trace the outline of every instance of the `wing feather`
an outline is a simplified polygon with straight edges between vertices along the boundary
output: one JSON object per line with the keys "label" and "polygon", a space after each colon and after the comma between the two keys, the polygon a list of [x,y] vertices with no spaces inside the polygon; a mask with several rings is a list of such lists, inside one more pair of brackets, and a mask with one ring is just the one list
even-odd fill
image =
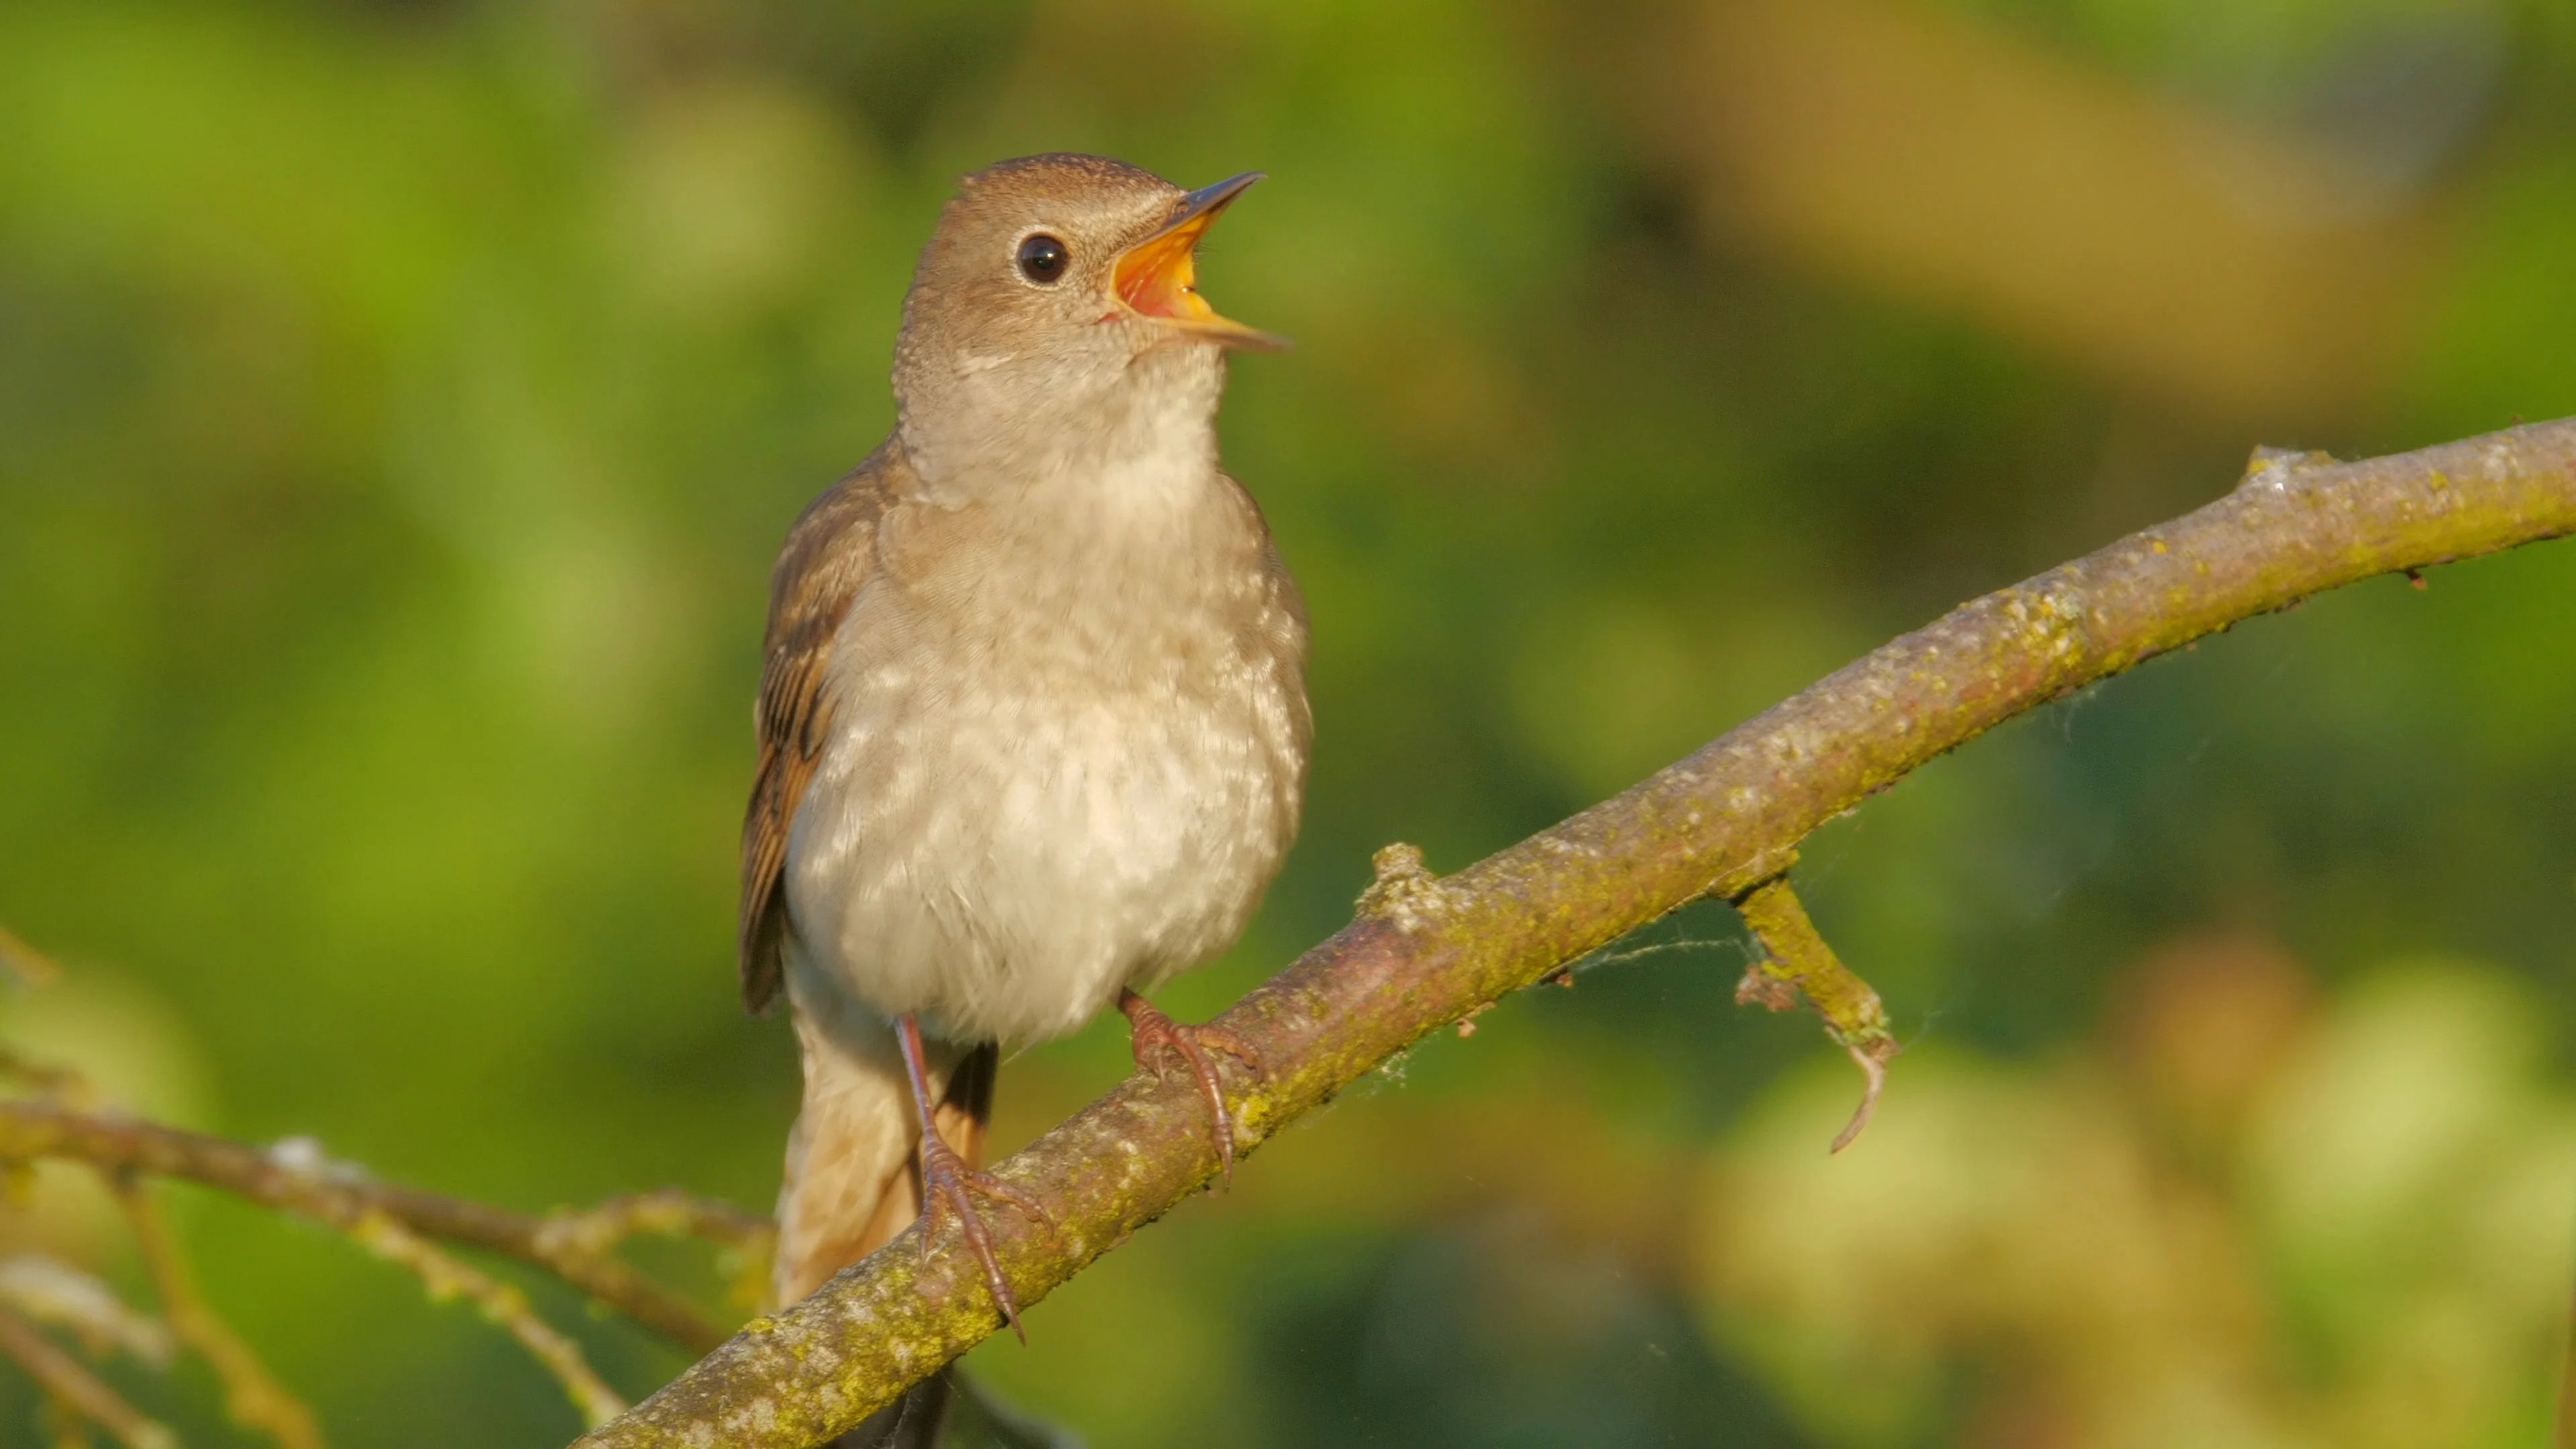
{"label": "wing feather", "polygon": [[789,920],[783,877],[794,817],[831,732],[831,702],[826,686],[836,637],[854,599],[875,569],[875,535],[901,462],[891,441],[808,507],[791,530],[773,573],[761,682],[755,713],[758,760],[742,836],[742,886],[738,947],[742,991],[747,1009],[760,1014],[774,1003],[783,982],[783,951]]}

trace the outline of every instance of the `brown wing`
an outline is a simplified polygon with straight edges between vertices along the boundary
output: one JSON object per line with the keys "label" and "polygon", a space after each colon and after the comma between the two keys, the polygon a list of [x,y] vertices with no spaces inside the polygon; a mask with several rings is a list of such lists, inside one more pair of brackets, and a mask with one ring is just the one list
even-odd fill
{"label": "brown wing", "polygon": [[739,964],[745,1005],[756,1014],[771,1007],[781,988],[787,912],[783,873],[792,821],[830,732],[830,705],[823,690],[835,638],[852,600],[873,569],[876,528],[902,461],[891,440],[806,510],[791,530],[774,571],[760,688],[755,714],[759,758],[743,829]]}

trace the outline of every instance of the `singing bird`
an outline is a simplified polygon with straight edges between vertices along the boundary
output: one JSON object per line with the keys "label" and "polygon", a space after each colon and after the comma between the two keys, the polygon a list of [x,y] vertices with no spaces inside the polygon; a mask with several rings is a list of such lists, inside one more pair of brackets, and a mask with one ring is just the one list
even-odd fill
{"label": "singing bird", "polygon": [[748,1007],[789,1000],[804,1069],[801,1108],[787,1145],[773,1298],[789,1305],[926,1213],[925,1240],[952,1215],[1003,1318],[1020,1325],[975,1200],[1043,1214],[976,1166],[999,1048],[1067,1035],[1114,1003],[1129,1017],[1138,1065],[1193,1074],[1229,1168],[1234,1144],[1219,1085],[1225,1057],[1259,1070],[1239,1039],[1168,1020],[1140,994],[1232,944],[1278,869],[1297,828],[1310,737],[1304,609],[1253,499],[1219,467],[1215,424],[1229,350],[1282,344],[1217,314],[1195,290],[1195,250],[1204,231],[1258,174],[1187,192],[1135,166],[1056,153],[1004,162],[964,179],[918,260],[894,353],[895,432],[796,521],[775,569],[756,719],[760,753],[744,830],[739,962]]}

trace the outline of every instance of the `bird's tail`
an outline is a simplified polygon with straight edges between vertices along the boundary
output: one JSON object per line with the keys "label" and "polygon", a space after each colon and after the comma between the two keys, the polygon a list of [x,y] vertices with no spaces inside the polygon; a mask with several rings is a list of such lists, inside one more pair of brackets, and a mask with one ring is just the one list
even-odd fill
{"label": "bird's tail", "polygon": [[[772,1310],[795,1304],[839,1271],[900,1233],[920,1214],[917,1117],[892,1026],[862,1011],[811,1010],[800,1000],[795,1015],[804,1079],[801,1110],[789,1139],[778,1211],[779,1235],[772,1281]],[[973,1047],[929,1041],[931,1088],[941,1096],[933,1115],[942,1139],[971,1166],[980,1164],[999,1051],[991,1043]]]}

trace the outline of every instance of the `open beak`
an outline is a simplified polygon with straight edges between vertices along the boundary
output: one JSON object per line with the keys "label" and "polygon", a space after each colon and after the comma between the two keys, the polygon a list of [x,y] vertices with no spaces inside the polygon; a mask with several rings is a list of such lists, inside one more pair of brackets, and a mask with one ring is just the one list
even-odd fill
{"label": "open beak", "polygon": [[1120,256],[1113,267],[1114,288],[1121,301],[1132,311],[1230,347],[1281,350],[1289,345],[1286,339],[1245,326],[1220,315],[1195,291],[1194,253],[1201,236],[1232,201],[1264,175],[1256,172],[1239,175],[1182,196],[1164,226]]}

